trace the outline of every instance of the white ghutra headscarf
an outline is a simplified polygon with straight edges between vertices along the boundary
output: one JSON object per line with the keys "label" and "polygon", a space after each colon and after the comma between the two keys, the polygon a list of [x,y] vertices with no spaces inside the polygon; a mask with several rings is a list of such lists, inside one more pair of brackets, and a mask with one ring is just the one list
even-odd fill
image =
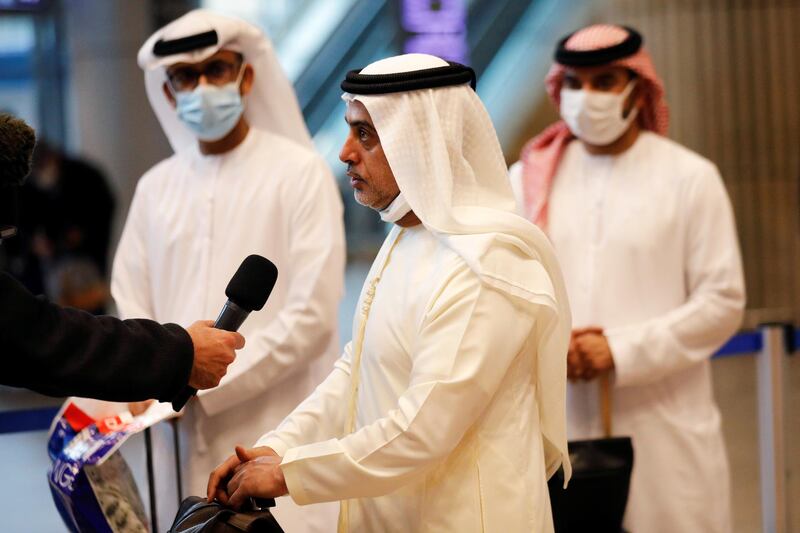
{"label": "white ghutra headscarf", "polygon": [[[346,101],[358,100],[363,103],[370,115],[399,188],[423,225],[463,259],[484,283],[535,306],[540,310],[535,333],[538,339],[537,371],[534,380],[538,397],[548,477],[563,464],[566,480],[571,472],[567,449],[565,420],[566,358],[571,328],[571,315],[562,275],[552,246],[541,230],[515,213],[515,202],[498,139],[487,112],[475,92],[466,84],[379,94],[343,94]],[[407,54],[378,61],[360,70],[359,75],[385,75],[445,67],[449,64],[438,57],[422,54]]]}
{"label": "white ghutra headscarf", "polygon": [[[138,52],[138,64],[145,72],[145,84],[149,100],[175,152],[196,144],[197,138],[179,119],[163,93],[162,87],[166,79],[166,67],[179,62],[192,63],[200,62],[223,49],[241,53],[254,70],[254,83],[251,91],[245,98],[245,117],[251,126],[291,139],[311,148],[312,142],[300,110],[296,96],[278,61],[270,41],[259,28],[244,21],[197,8],[160,29],[148,38]],[[161,41],[174,41],[200,35],[212,31],[216,32],[216,44],[168,55],[156,55],[153,48]]]}

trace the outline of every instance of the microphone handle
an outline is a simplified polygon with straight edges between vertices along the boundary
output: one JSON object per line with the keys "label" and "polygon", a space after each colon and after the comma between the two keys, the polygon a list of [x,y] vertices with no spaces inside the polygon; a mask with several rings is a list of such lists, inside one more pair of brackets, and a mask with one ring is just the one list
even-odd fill
{"label": "microphone handle", "polygon": [[216,320],[213,326],[215,328],[233,332],[237,331],[249,314],[249,311],[241,307],[229,299],[226,302]]}
{"label": "microphone handle", "polygon": [[[215,328],[233,332],[237,330],[248,316],[250,311],[243,308],[233,302],[229,299],[225,303],[213,326]],[[172,402],[173,411],[178,412],[182,409],[192,396],[196,395],[197,389],[187,385],[183,390]]]}

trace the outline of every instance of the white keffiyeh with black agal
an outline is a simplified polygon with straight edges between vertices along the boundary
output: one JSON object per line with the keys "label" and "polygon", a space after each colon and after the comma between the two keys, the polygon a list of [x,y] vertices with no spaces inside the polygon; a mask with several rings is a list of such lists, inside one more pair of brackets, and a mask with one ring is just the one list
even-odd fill
{"label": "white keffiyeh with black agal", "polygon": [[[294,92],[279,63],[271,42],[260,29],[242,20],[224,16],[204,9],[198,9],[190,12],[155,32],[141,47],[138,54],[138,64],[145,72],[145,83],[149,100],[175,152],[196,144],[197,138],[180,120],[164,95],[162,87],[166,79],[166,68],[177,63],[199,63],[223,49],[241,53],[246,63],[252,65],[255,75],[252,90],[246,97],[244,115],[251,127],[282,136],[310,148],[312,144]],[[178,42],[175,53],[157,53],[158,48]]]}

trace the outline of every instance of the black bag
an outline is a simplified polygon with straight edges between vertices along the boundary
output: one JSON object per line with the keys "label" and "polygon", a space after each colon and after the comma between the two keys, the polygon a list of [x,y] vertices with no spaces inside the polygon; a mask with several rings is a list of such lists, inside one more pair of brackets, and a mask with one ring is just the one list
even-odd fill
{"label": "black bag", "polygon": [[630,478],[633,462],[633,449],[630,437],[569,441],[569,454],[573,469],[572,476],[567,489],[563,489],[563,472],[559,470],[548,483],[556,533],[620,533],[628,497]]}
{"label": "black bag", "polygon": [[[572,476],[567,489],[563,489],[563,471],[559,470],[548,482],[551,505],[556,533],[620,533],[628,497],[633,461],[632,440],[628,437],[609,437],[598,439],[572,441],[568,443],[570,461],[572,465]],[[601,380],[601,400],[604,430],[606,435],[611,435],[610,387],[606,378]]]}
{"label": "black bag", "polygon": [[[207,503],[205,498],[194,496],[187,498],[181,502],[177,515],[168,533],[238,533],[242,532],[261,533],[283,533],[282,529],[268,510],[237,512],[231,509],[224,507],[218,503]],[[272,506],[275,500],[271,500]]]}

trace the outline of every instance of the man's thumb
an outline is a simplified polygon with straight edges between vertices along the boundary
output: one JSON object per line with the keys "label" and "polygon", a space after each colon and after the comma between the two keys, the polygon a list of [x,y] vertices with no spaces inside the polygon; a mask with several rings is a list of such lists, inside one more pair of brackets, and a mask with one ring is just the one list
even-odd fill
{"label": "man's thumb", "polygon": [[233,336],[233,340],[234,344],[233,345],[234,349],[242,349],[245,345],[245,339],[241,334],[234,332],[230,334]]}
{"label": "man's thumb", "polygon": [[256,457],[250,455],[247,450],[240,446],[236,446],[235,451],[237,456],[242,463],[249,461]]}

